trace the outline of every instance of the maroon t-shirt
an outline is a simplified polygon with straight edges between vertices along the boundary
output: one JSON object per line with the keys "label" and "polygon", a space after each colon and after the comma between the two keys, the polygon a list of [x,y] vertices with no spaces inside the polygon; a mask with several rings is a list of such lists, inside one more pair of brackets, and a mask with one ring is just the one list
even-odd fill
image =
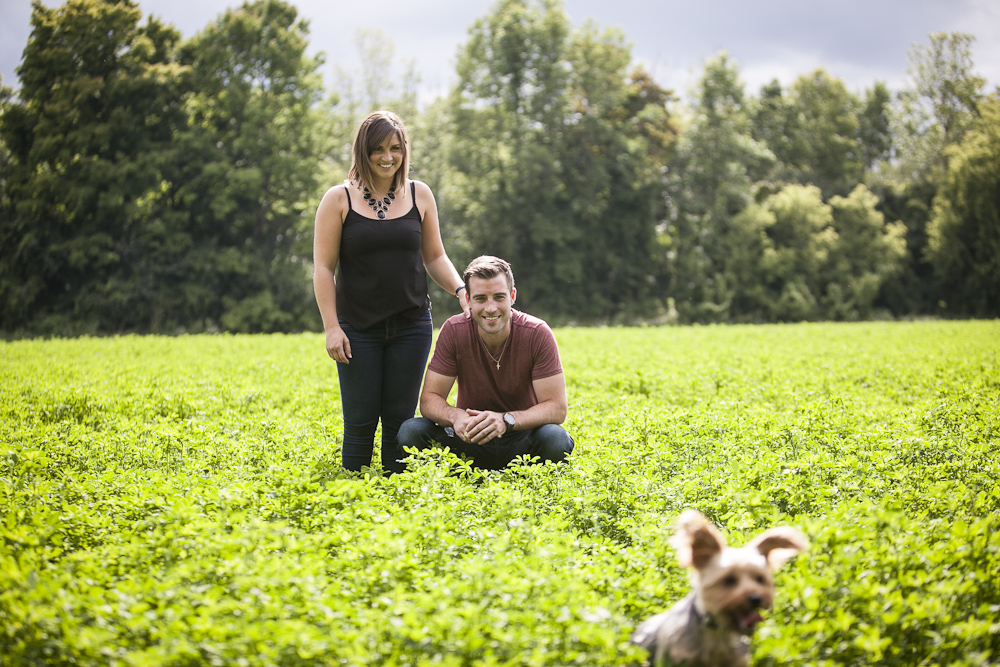
{"label": "maroon t-shirt", "polygon": [[524,410],[538,404],[531,382],[556,375],[563,372],[555,338],[549,326],[541,319],[512,309],[510,338],[500,360],[500,370],[489,355],[479,335],[479,330],[473,318],[466,319],[462,313],[449,318],[441,328],[429,367],[434,372],[447,377],[457,377],[458,387],[456,407],[503,412]]}

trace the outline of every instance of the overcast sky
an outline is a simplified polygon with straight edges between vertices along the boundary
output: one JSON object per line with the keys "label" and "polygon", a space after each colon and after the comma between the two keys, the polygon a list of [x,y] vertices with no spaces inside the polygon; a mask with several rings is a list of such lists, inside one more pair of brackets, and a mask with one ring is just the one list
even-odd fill
{"label": "overcast sky", "polygon": [[[698,0],[563,0],[566,11],[575,27],[590,17],[600,25],[620,27],[633,47],[633,59],[648,69],[661,85],[683,94],[699,76],[705,59],[725,49],[738,64],[748,93],[759,93],[760,86],[776,78],[785,84],[819,67],[842,79],[853,92],[861,92],[879,79],[896,90],[906,83],[907,52],[914,42],[926,43],[928,33],[962,31],[976,36],[973,53],[976,72],[987,79],[987,92],[1000,86],[1000,0]],[[424,102],[444,92],[453,82],[457,48],[467,40],[469,26],[492,9],[495,0],[292,0],[302,16],[310,20],[310,51],[326,53],[325,75],[330,73],[334,62],[351,72],[359,67],[354,37],[356,29],[379,27],[390,40],[398,58],[414,61],[422,80],[421,98]],[[242,3],[231,0],[138,0],[141,10],[177,27],[186,39],[203,29],[226,9]],[[30,32],[30,0],[0,0],[0,70],[7,85],[16,85],[15,71]],[[59,6],[58,0],[42,0],[45,6]]]}

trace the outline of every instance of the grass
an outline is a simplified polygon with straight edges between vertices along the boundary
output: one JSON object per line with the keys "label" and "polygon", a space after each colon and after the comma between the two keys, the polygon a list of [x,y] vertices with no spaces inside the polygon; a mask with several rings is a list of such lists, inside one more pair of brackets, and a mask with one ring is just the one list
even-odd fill
{"label": "grass", "polygon": [[610,665],[639,664],[643,656],[626,642],[635,624],[684,595],[688,585],[666,542],[673,519],[687,506],[702,510],[738,545],[768,526],[789,522],[807,532],[813,548],[779,572],[776,607],[758,633],[753,659],[759,664],[1000,665],[1000,453],[1000,321],[706,327],[557,329],[571,404],[566,426],[579,443],[570,466],[516,466],[504,472],[477,472],[446,453],[419,455],[404,476],[349,475],[338,465],[341,424],[336,372],[318,335],[135,337],[0,342],[0,653],[10,665]]}

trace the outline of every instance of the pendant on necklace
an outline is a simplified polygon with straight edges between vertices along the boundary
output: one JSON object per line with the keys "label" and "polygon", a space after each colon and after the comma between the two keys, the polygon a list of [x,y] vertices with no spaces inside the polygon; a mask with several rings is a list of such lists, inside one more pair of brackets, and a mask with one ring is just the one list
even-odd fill
{"label": "pendant on necklace", "polygon": [[362,197],[370,207],[376,214],[379,219],[384,220],[386,217],[386,212],[395,198],[394,189],[393,185],[384,197],[378,198],[371,193],[367,187],[364,187]]}
{"label": "pendant on necklace", "polygon": [[500,353],[499,357],[494,357],[485,343],[480,337],[483,347],[491,359],[496,365],[496,368],[499,372],[500,368],[500,363],[505,352],[508,344],[510,340],[510,336],[508,336]]}

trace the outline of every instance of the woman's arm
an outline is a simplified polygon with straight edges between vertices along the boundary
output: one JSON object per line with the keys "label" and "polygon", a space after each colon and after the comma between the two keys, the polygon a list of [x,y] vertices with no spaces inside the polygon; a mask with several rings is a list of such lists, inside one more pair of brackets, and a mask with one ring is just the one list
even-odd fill
{"label": "woman's arm", "polygon": [[438,285],[451,294],[458,296],[460,305],[466,317],[470,317],[470,308],[466,289],[460,289],[456,294],[456,289],[464,285],[464,281],[446,254],[440,232],[436,202],[429,186],[419,181],[414,181],[416,188],[416,202],[422,218],[422,236],[421,255],[427,273]]}
{"label": "woman's arm", "polygon": [[351,356],[350,343],[339,324],[337,315],[335,273],[339,257],[343,221],[347,210],[347,198],[346,187],[334,186],[326,192],[317,210],[314,231],[314,276],[313,280],[315,297],[320,311],[326,336],[326,348],[329,356],[339,363],[348,363]]}

